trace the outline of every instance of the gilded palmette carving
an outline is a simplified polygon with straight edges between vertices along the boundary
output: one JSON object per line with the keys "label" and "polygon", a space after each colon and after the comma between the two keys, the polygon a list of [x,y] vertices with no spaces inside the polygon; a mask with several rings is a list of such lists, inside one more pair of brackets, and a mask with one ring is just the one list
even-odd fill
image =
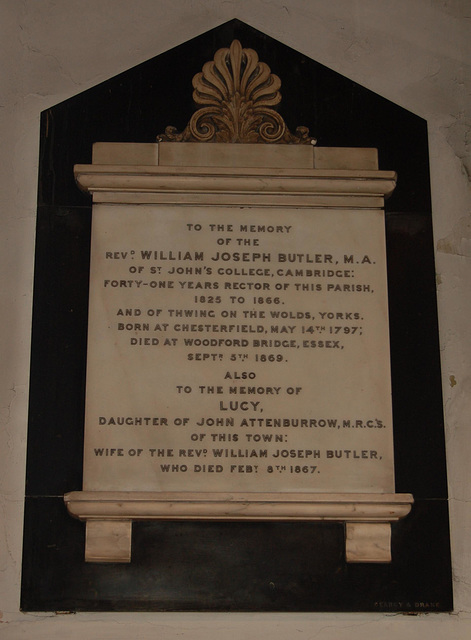
{"label": "gilded palmette carving", "polygon": [[234,40],[229,48],[222,48],[217,51],[212,61],[205,63],[201,72],[193,77],[193,98],[196,104],[202,105],[192,116],[186,128],[181,133],[174,127],[168,126],[163,134],[158,136],[157,141],[198,142],[314,144],[316,139],[309,137],[309,128],[301,126],[297,128],[295,133],[290,132],[283,118],[275,109],[281,100],[280,88],[281,82],[278,76],[272,73],[268,65],[260,61],[255,50],[243,48],[238,40]]}

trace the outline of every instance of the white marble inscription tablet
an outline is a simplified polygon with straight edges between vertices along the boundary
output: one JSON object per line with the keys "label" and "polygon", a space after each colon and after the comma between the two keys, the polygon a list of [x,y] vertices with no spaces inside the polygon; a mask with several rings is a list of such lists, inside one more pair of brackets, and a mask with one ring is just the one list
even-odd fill
{"label": "white marble inscription tablet", "polygon": [[395,172],[378,170],[375,149],[318,149],[313,146],[162,142],[157,145],[95,144],[93,164],[74,167],[78,184],[93,194],[93,214],[88,359],[83,489],[64,496],[69,512],[87,523],[85,559],[94,562],[129,562],[131,558],[131,523],[135,520],[164,519],[248,520],[329,520],[345,523],[347,562],[390,562],[390,523],[408,515],[414,498],[408,494],[395,494],[383,200],[395,187]]}
{"label": "white marble inscription tablet", "polygon": [[394,493],[389,345],[383,212],[378,210],[220,206],[180,206],[168,204],[94,204],[93,218],[88,361],[84,464],[84,491],[173,492]]}

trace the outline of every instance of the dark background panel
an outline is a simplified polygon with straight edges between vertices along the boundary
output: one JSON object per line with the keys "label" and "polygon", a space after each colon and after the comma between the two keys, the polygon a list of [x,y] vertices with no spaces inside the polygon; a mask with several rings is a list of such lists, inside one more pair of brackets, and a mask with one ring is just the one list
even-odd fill
{"label": "dark background panel", "polygon": [[436,300],[436,281],[434,264],[431,216],[420,213],[400,213],[394,212],[386,215],[391,360],[396,486],[396,492],[412,492],[415,498],[447,498],[447,487],[442,396]]}
{"label": "dark background panel", "polygon": [[[428,164],[427,127],[424,120],[239,21],[231,21],[43,112],[41,130],[28,447],[22,601],[23,610],[236,610],[297,611],[416,610],[415,602],[439,602],[439,611],[452,608],[445,460]],[[67,515],[61,495],[81,488],[85,389],[91,199],[77,188],[73,175],[73,164],[90,163],[93,142],[152,142],[169,124],[183,130],[193,112],[191,79],[220,47],[228,47],[235,37],[246,47],[252,47],[281,79],[283,99],[279,110],[291,128],[307,125],[321,146],[374,147],[379,149],[380,168],[398,171],[398,186],[386,205],[386,220],[396,481],[396,491],[413,493],[417,501],[408,517],[393,526],[393,563],[389,565],[346,565],[344,557],[343,525],[323,523],[134,523],[133,560],[130,565],[85,564],[83,559],[84,525]]]}
{"label": "dark background panel", "polygon": [[82,480],[83,430],[84,418],[90,243],[91,207],[54,207],[40,206],[37,217],[32,343],[26,486],[26,495],[59,495],[64,493],[66,487],[81,488]]}

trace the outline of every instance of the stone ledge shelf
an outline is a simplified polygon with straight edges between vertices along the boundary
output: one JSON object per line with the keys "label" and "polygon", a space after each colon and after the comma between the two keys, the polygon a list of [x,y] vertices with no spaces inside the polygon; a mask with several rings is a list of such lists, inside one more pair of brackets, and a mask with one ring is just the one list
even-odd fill
{"label": "stone ledge shelf", "polygon": [[395,171],[380,171],[377,167],[377,154],[375,149],[322,149],[281,145],[236,145],[193,143],[161,143],[152,144],[95,143],[92,165],[75,165],[75,178],[80,188],[92,194],[94,203],[165,204],[185,204],[249,206],[332,208],[358,208],[375,209],[382,208],[384,200],[394,191],[397,177]]}
{"label": "stone ledge shelf", "polygon": [[[91,192],[95,203],[166,203],[197,204],[201,202],[218,204],[252,204],[263,205],[263,199],[267,206],[285,205],[313,207],[334,206],[352,208],[380,208],[384,200],[395,188],[396,173],[387,171],[365,172],[337,170],[313,170],[309,171],[273,169],[269,172],[258,169],[248,171],[238,168],[208,168],[178,167],[178,175],[165,167],[102,165],[75,165],[76,180],[81,189]],[[280,203],[273,198],[280,198]]]}
{"label": "stone ledge shelf", "polygon": [[410,512],[413,501],[412,494],[324,494],[292,493],[283,495],[267,493],[195,493],[113,492],[79,491],[66,494],[64,500],[70,514],[87,523],[85,559],[90,562],[131,562],[131,548],[132,520],[175,520],[258,521],[337,521],[346,523],[346,562],[364,562],[383,563],[391,561],[391,532],[390,523],[404,517]]}

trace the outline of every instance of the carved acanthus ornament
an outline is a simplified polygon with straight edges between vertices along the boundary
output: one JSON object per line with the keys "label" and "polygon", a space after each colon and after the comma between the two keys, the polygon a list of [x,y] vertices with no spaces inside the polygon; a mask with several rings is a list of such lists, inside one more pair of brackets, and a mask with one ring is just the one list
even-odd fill
{"label": "carved acanthus ornament", "polygon": [[214,56],[214,60],[206,63],[202,71],[193,77],[193,98],[196,104],[202,105],[192,116],[187,126],[182,132],[178,132],[175,127],[168,126],[163,134],[157,137],[157,141],[198,142],[316,144],[315,139],[310,137],[308,127],[299,126],[294,134],[290,132],[283,119],[274,108],[281,100],[279,89],[281,85],[279,77],[271,72],[267,64],[260,62],[257,53],[251,49],[243,49],[239,41],[235,39],[229,48],[219,49]]}

